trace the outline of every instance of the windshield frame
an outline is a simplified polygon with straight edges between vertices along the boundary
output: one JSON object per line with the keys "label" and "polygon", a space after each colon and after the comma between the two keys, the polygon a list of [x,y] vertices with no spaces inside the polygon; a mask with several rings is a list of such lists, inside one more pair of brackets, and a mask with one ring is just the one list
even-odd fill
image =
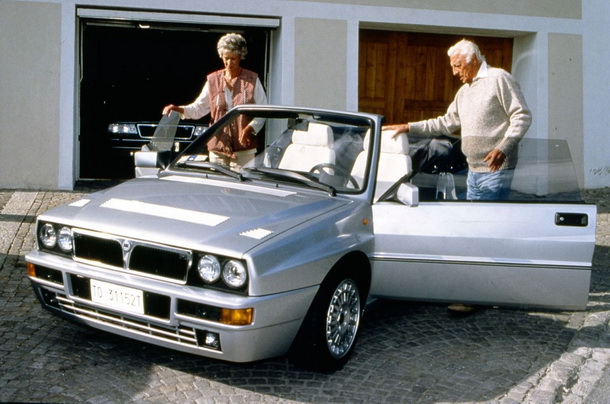
{"label": "windshield frame", "polygon": [[[276,186],[306,186],[328,192],[330,195],[341,194],[361,196],[368,189],[371,153],[375,136],[369,136],[371,144],[364,162],[363,177],[358,179],[356,187],[354,180],[349,178],[355,160],[363,150],[362,143],[366,134],[378,131],[381,126],[382,117],[372,114],[344,112],[328,110],[262,105],[245,105],[234,108],[208,129],[173,161],[169,167],[171,171],[195,174],[200,170],[208,176],[222,175],[206,164],[184,164],[188,160],[195,162],[204,160],[209,139],[240,116],[246,116],[250,118],[265,119],[265,124],[262,130],[267,147],[258,153],[255,158],[238,170],[231,168],[233,172],[240,173],[246,180],[269,182]],[[292,139],[287,139],[291,131],[307,132],[314,125],[327,126],[332,138],[330,148],[336,156],[337,167],[328,167],[321,165],[320,169],[327,172],[310,172],[279,165],[268,160],[274,150],[281,155],[286,152],[286,148],[292,144]],[[261,170],[257,173],[253,173],[257,167],[293,171],[298,174],[282,176],[277,173],[265,172]],[[311,181],[318,181],[320,186],[313,185]]]}

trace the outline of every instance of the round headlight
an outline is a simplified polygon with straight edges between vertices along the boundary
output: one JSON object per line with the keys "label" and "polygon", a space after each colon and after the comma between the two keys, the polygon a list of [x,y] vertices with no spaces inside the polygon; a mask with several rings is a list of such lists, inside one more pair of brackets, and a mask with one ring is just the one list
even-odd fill
{"label": "round headlight", "polygon": [[39,237],[40,241],[44,247],[49,248],[49,249],[54,248],[57,242],[57,232],[52,224],[47,223],[40,227],[39,233]]}
{"label": "round headlight", "polygon": [[217,258],[211,255],[204,255],[199,261],[197,267],[200,276],[203,281],[207,283],[212,283],[216,282],[219,278],[221,273],[221,267],[219,262]]}
{"label": "round headlight", "polygon": [[58,233],[58,240],[57,242],[60,249],[65,252],[72,252],[73,246],[73,238],[71,229],[67,227],[62,227]]}
{"label": "round headlight", "polygon": [[230,260],[225,263],[223,267],[222,276],[224,281],[229,287],[237,289],[242,287],[246,284],[247,278],[247,271],[245,267],[241,262],[234,260]]}

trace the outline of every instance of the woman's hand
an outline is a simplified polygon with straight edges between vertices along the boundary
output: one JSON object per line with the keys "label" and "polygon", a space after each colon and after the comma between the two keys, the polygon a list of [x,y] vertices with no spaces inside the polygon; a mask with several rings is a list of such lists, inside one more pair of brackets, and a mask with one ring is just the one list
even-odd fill
{"label": "woman's hand", "polygon": [[184,108],[171,104],[170,104],[166,106],[165,106],[162,112],[163,116],[164,115],[170,116],[168,115],[172,112],[170,111],[175,111],[181,114],[181,116],[184,112]]}
{"label": "woman's hand", "polygon": [[240,135],[240,140],[247,138],[250,136],[256,135],[256,134],[253,127],[249,125],[247,125],[242,131]]}

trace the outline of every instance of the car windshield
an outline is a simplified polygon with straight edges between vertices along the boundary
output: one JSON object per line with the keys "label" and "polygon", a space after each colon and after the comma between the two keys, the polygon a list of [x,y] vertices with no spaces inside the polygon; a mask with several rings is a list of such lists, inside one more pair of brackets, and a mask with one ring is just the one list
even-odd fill
{"label": "car windshield", "polygon": [[[213,172],[220,175],[229,175],[242,180],[246,179],[290,183],[302,185],[327,191],[332,194],[338,192],[357,193],[363,190],[366,179],[365,170],[359,170],[358,175],[352,172],[363,146],[364,136],[373,130],[374,121],[369,117],[357,115],[287,109],[242,108],[233,110],[207,131],[204,136],[190,146],[173,164],[173,168],[180,170]],[[261,128],[257,134],[258,144],[268,144],[264,149],[259,148],[259,153],[243,167],[239,168],[224,166],[217,161],[211,162],[209,157],[208,144],[209,139],[227,132],[240,121],[245,120]],[[358,165],[366,167],[366,158],[363,154]]]}

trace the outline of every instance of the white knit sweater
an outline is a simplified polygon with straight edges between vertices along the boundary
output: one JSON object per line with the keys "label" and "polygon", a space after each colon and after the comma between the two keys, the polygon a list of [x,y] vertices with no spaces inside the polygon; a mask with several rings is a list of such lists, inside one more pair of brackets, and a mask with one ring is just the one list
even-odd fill
{"label": "white knit sweater", "polygon": [[475,172],[489,172],[488,164],[482,160],[493,149],[500,149],[507,157],[501,169],[515,168],[517,160],[517,145],[528,129],[531,123],[531,114],[518,84],[508,72],[498,68],[487,67],[487,72],[481,77],[475,78],[472,83],[463,85],[458,91],[446,114],[436,118],[414,123],[409,123],[409,132],[428,135],[440,134],[452,134],[461,129],[462,142],[462,151],[466,155],[469,165],[469,169]]}

